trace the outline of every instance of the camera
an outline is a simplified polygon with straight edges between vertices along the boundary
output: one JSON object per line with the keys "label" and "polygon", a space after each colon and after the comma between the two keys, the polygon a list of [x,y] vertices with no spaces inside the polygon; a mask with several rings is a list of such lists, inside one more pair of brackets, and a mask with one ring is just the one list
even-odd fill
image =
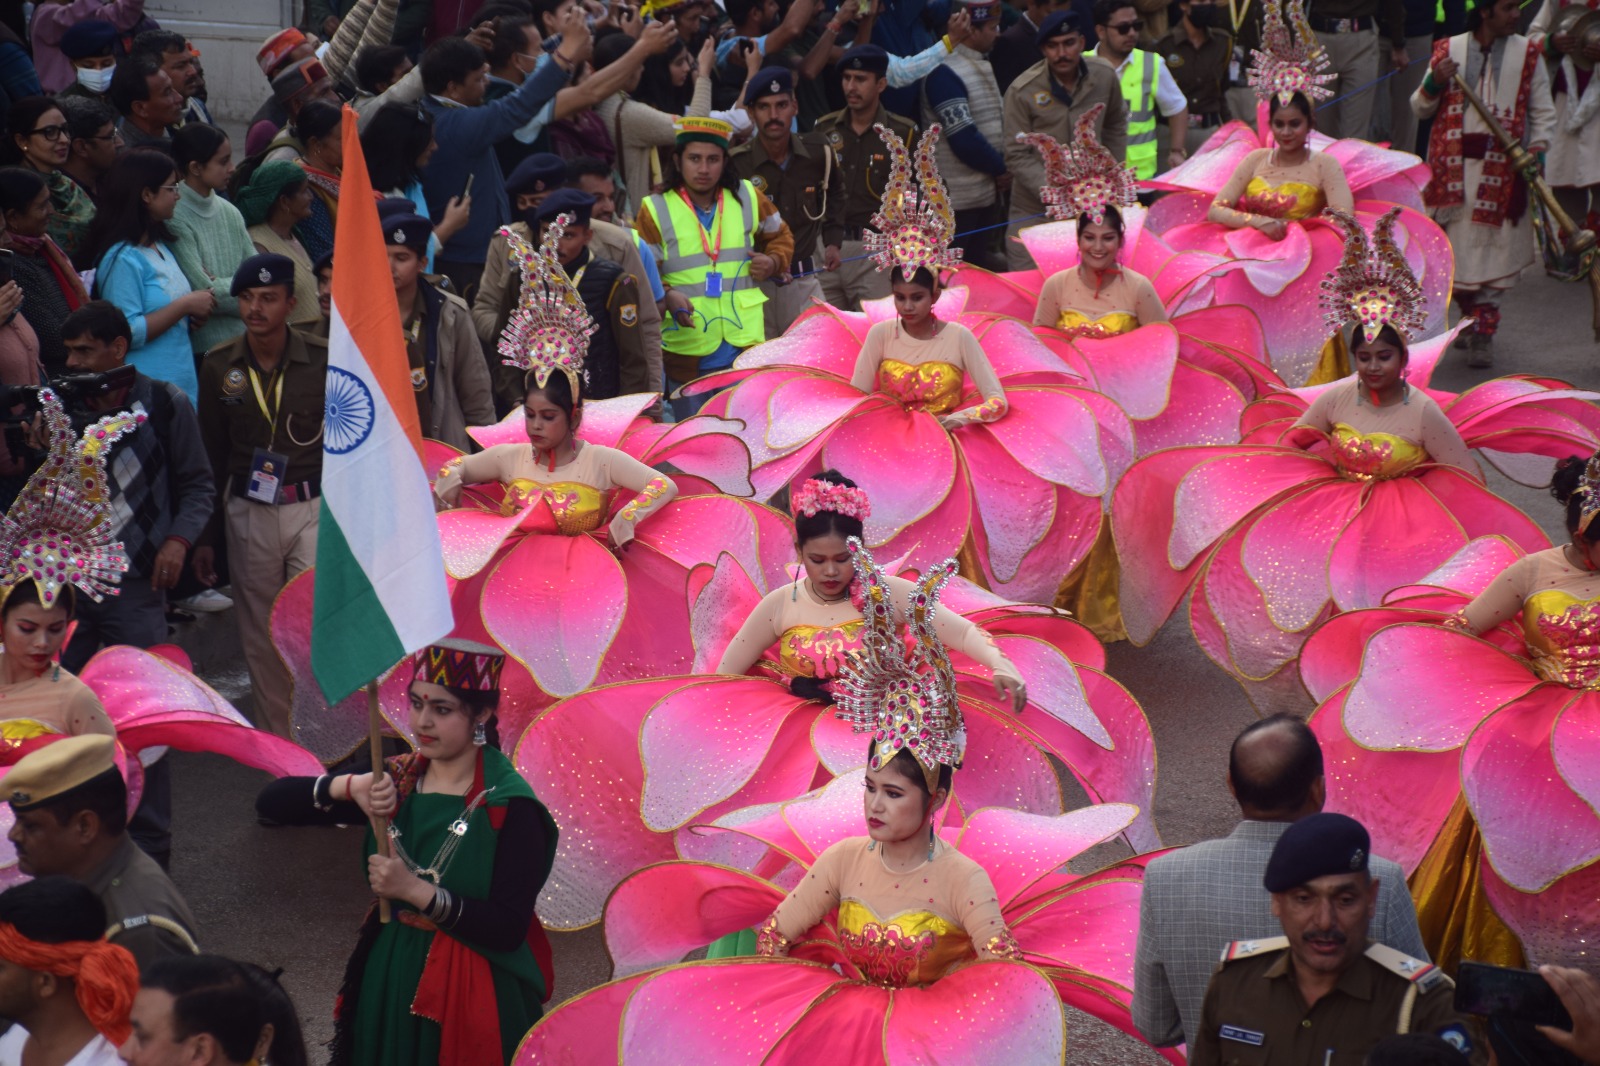
{"label": "camera", "polygon": [[[60,399],[73,424],[74,432],[79,434],[103,413],[90,411],[86,401],[98,397],[116,393],[133,385],[138,372],[132,364],[124,365],[103,373],[87,373],[67,374],[50,379],[48,386]],[[40,386],[0,386],[0,427],[3,431],[5,444],[14,458],[25,459],[38,453],[24,442],[23,427],[31,424],[42,407],[40,396],[44,388]]]}

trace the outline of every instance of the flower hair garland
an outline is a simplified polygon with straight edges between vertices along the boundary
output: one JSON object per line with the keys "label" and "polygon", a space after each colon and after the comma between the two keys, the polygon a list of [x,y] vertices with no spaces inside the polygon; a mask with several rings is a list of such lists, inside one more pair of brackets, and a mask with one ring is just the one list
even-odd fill
{"label": "flower hair garland", "polygon": [[1252,50],[1253,63],[1247,78],[1249,87],[1263,100],[1276,99],[1279,105],[1286,104],[1295,93],[1301,93],[1313,101],[1333,97],[1333,91],[1324,85],[1336,76],[1327,72],[1330,62],[1326,51],[1316,37],[1305,15],[1305,0],[1264,0],[1263,48]]}
{"label": "flower hair garland", "polygon": [[807,479],[794,493],[791,500],[793,512],[797,515],[813,517],[820,512],[831,512],[864,521],[871,515],[871,505],[864,489],[816,479]]}
{"label": "flower hair garland", "polygon": [[1044,133],[1019,133],[1016,140],[1035,146],[1044,160],[1047,182],[1039,191],[1050,218],[1057,220],[1075,220],[1086,213],[1095,224],[1103,224],[1107,207],[1125,208],[1137,204],[1137,183],[1132,169],[1117,161],[1113,154],[1099,142],[1095,127],[1106,105],[1097,103],[1076,121],[1073,139],[1065,145]]}

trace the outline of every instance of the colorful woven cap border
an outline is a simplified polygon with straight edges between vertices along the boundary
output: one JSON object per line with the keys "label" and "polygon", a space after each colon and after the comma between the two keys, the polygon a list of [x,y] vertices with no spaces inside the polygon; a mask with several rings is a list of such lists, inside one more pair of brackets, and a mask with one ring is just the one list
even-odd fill
{"label": "colorful woven cap border", "polygon": [[413,680],[465,691],[498,692],[505,659],[504,653],[497,648],[469,641],[452,638],[440,641],[416,653],[413,659]]}
{"label": "colorful woven cap border", "polygon": [[716,144],[726,150],[730,146],[734,130],[732,124],[723,120],[708,117],[684,116],[674,120],[675,142],[678,146],[698,142]]}

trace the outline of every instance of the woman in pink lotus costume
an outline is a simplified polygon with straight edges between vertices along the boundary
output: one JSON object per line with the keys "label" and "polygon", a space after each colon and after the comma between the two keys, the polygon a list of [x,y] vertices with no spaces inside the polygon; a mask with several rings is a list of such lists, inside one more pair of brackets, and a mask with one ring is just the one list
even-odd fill
{"label": "woman in pink lotus costume", "polygon": [[1347,353],[1319,327],[1316,311],[1320,281],[1340,259],[1340,234],[1325,222],[1325,210],[1355,211],[1367,220],[1401,204],[1400,243],[1425,292],[1423,325],[1428,334],[1445,329],[1453,260],[1444,232],[1422,213],[1420,191],[1429,178],[1428,166],[1415,156],[1352,140],[1331,141],[1312,132],[1313,102],[1330,97],[1327,57],[1305,19],[1303,0],[1270,0],[1264,5],[1263,49],[1256,52],[1248,79],[1261,100],[1257,133],[1236,122],[1218,131],[1198,154],[1154,184],[1189,194],[1165,197],[1152,210],[1149,224],[1176,249],[1207,251],[1239,261],[1242,268],[1216,280],[1216,302],[1246,306],[1260,313],[1275,371],[1292,386],[1329,382],[1349,373]]}
{"label": "woman in pink lotus costume", "polygon": [[693,388],[730,388],[710,400],[704,411],[744,422],[757,497],[766,497],[826,467],[850,469],[875,502],[866,537],[872,547],[920,566],[956,554],[964,576],[1012,599],[1049,603],[1063,575],[1087,556],[1100,520],[1102,499],[1132,456],[1132,431],[1125,413],[1031,337],[1021,323],[990,318],[958,322],[963,293],[942,287],[938,272],[959,262],[959,249],[949,248],[955,218],[932,156],[938,128],[931,128],[918,142],[914,171],[905,147],[889,129],[879,129],[895,163],[882,207],[866,240],[881,269],[893,270],[893,312],[879,304],[858,315],[823,307],[802,317],[784,336],[746,352],[732,370],[700,380]]}
{"label": "woman in pink lotus costume", "polygon": [[[498,426],[470,430],[485,450],[468,456],[434,444],[439,523],[459,637],[506,651],[501,715],[507,737],[516,738],[537,709],[596,684],[687,670],[694,656],[687,615],[696,572],[708,573],[723,551],[747,561],[755,530],[782,528],[782,517],[746,499],[681,493],[749,492],[749,453],[728,424],[706,416],[663,428],[637,417],[652,397],[640,395],[585,402],[582,365],[593,323],[552,250],[558,230],[551,226],[538,250],[508,230],[511,253],[524,271],[521,296],[501,344],[507,362],[527,372],[525,404]],[[286,588],[274,610],[274,635],[298,679],[294,695],[294,732],[329,762],[343,757],[365,734],[366,710],[358,697],[327,709],[307,670],[314,574],[306,574]],[[385,707],[404,707],[404,676],[394,675],[384,684]],[[390,716],[397,733],[406,734],[405,715]],[[653,467],[670,463],[677,472],[670,478]]]}
{"label": "woman in pink lotus costume", "polygon": [[1308,643],[1302,668],[1308,688],[1323,701],[1312,726],[1341,753],[1339,772],[1329,780],[1329,802],[1371,820],[1408,870],[1425,934],[1447,954],[1521,966],[1524,962],[1578,965],[1600,917],[1600,680],[1596,611],[1600,588],[1600,459],[1563,458],[1550,491],[1563,506],[1568,541],[1527,555],[1500,541],[1484,542],[1426,581],[1441,588],[1406,590],[1383,607],[1335,618]]}
{"label": "woman in pink lotus costume", "polygon": [[[577,827],[565,834],[539,911],[553,928],[578,928],[597,921],[609,892],[632,871],[681,856],[752,869],[764,852],[747,841],[705,837],[689,829],[735,810],[792,798],[860,763],[858,746],[830,709],[841,671],[865,646],[866,616],[853,587],[848,538],[860,537],[870,506],[863,491],[831,470],[802,484],[791,499],[797,516],[790,551],[798,551],[802,567],[790,572],[779,555],[765,572],[748,573],[731,558],[718,565],[695,601],[696,667],[717,676],[674,677],[601,687],[554,705],[531,722],[516,753],[517,763],[563,826]],[[952,810],[996,806],[1043,814],[1058,814],[1064,805],[1047,753],[1060,759],[1093,799],[1136,803],[1140,813],[1126,835],[1137,851],[1160,846],[1149,815],[1156,770],[1150,729],[1134,699],[1104,672],[1104,649],[1082,626],[1047,608],[1007,604],[956,579],[930,617],[949,650],[969,736],[967,767]],[[885,578],[897,620],[909,618],[915,596],[911,582]]]}
{"label": "woman in pink lotus costume", "polygon": [[[1333,329],[1352,322],[1358,376],[1323,389],[1290,431],[1271,443],[1171,449],[1138,461],[1117,488],[1112,508],[1113,528],[1122,565],[1121,606],[1131,638],[1141,644],[1149,641],[1188,591],[1192,632],[1208,655],[1243,684],[1258,708],[1283,709],[1306,701],[1292,664],[1311,629],[1335,612],[1377,605],[1388,590],[1415,580],[1475,536],[1499,532],[1531,551],[1548,545],[1543,532],[1519,510],[1487,490],[1461,434],[1429,395],[1407,382],[1408,340],[1424,319],[1419,286],[1394,242],[1392,212],[1381,219],[1370,245],[1364,230],[1350,215],[1330,215],[1345,235],[1345,257],[1325,288],[1325,317]],[[1448,335],[1427,342],[1431,350],[1449,343]]]}
{"label": "woman in pink lotus costume", "polygon": [[[868,766],[794,802],[731,814],[713,828],[749,837],[794,861],[774,863],[773,879],[697,863],[668,863],[643,870],[620,886],[607,907],[607,939],[622,978],[568,1002],[535,1027],[519,1050],[516,1063],[629,1061],[663,1041],[688,1062],[813,1062],[820,1047],[840,1063],[1065,1062],[1062,998],[1130,1029],[1125,965],[1136,927],[1140,860],[1080,879],[1057,872],[1073,855],[1126,827],[1133,811],[1124,805],[1093,807],[1052,818],[991,809],[976,811],[957,833],[946,820],[953,770],[967,756],[954,671],[932,620],[941,586],[956,569],[953,559],[915,584],[910,651],[895,621],[895,591],[856,538],[851,540],[866,604],[865,656],[851,664],[836,686],[841,718],[870,735]],[[755,956],[675,965],[676,960],[721,932],[762,917]],[[858,788],[868,834],[848,837]]]}

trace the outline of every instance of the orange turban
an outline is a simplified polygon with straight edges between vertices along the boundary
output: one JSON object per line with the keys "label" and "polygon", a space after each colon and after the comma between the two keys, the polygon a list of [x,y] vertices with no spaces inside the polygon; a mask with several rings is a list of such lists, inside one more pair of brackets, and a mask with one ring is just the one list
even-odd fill
{"label": "orange turban", "polygon": [[131,1036],[130,1011],[140,983],[137,964],[129,951],[106,940],[48,943],[31,940],[20,933],[13,924],[0,923],[0,958],[24,968],[75,979],[76,1000],[92,1025],[115,1046],[120,1047]]}

